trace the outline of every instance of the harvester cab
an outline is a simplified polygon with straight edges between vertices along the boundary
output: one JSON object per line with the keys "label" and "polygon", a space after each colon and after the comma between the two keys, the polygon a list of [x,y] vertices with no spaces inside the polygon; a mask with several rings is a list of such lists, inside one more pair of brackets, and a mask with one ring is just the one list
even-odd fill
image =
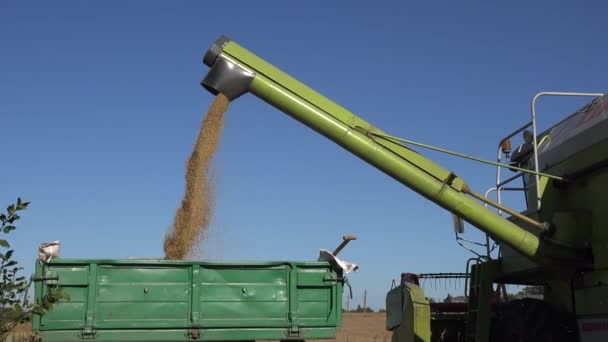
{"label": "harvester cab", "polygon": [[[524,170],[504,175],[500,166],[496,170],[496,182],[485,194],[493,193],[498,203],[502,204],[505,192],[513,192],[523,194],[515,197],[524,202],[525,210],[522,214],[546,222],[551,222],[551,239],[565,245],[586,252],[585,258],[592,269],[592,241],[590,216],[594,209],[593,202],[600,199],[589,197],[591,188],[582,185],[593,179],[590,175],[601,171],[608,161],[607,147],[608,131],[608,96],[598,93],[554,92],[541,92],[532,98],[530,120],[521,127],[499,140],[497,151],[497,162],[506,163]],[[544,97],[585,97],[593,99],[577,111],[538,134],[537,101]],[[532,263],[507,246],[501,246],[501,255],[506,268],[515,269],[532,268]],[[522,142],[509,155],[503,147],[521,134]],[[576,202],[572,201],[575,193],[581,196]],[[599,181],[597,189],[605,185]],[[525,223],[519,222],[520,226],[526,227]],[[542,175],[551,175],[551,179]]]}
{"label": "harvester cab", "polygon": [[[510,184],[521,177],[523,181],[523,188],[514,188],[510,191],[525,191],[530,200],[527,206],[529,210],[537,210],[541,208],[545,180],[538,172],[544,172],[558,177],[553,180],[563,183],[580,177],[585,170],[608,158],[595,150],[595,145],[608,137],[608,120],[602,115],[608,108],[608,99],[601,93],[551,92],[540,92],[532,100],[530,121],[523,126],[501,139],[497,154],[499,163],[506,163],[535,172],[535,174],[520,172],[513,176],[501,180],[501,169],[497,169],[496,185],[493,190],[497,191],[497,199],[500,200],[500,193]],[[536,102],[542,97],[590,97],[594,99],[572,114],[543,132],[537,134],[537,126]],[[521,133],[523,137],[523,142],[510,156],[510,149],[504,148],[511,145],[510,140]],[[581,155],[588,155],[584,159]]]}

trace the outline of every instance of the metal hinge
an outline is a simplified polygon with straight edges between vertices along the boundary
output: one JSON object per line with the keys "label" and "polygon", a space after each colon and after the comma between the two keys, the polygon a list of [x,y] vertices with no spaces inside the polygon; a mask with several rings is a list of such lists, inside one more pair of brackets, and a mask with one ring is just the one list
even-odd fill
{"label": "metal hinge", "polygon": [[32,275],[31,280],[33,282],[41,282],[46,285],[55,285],[59,284],[59,277],[57,273],[53,272],[45,272],[42,276],[38,276]]}
{"label": "metal hinge", "polygon": [[201,336],[200,327],[196,325],[189,329],[187,334],[190,339],[194,340],[198,340],[200,337]]}
{"label": "metal hinge", "polygon": [[96,331],[93,329],[89,327],[85,327],[85,329],[81,331],[81,338],[84,339],[95,339],[96,337]]}
{"label": "metal hinge", "polygon": [[298,326],[291,326],[291,327],[286,333],[287,337],[300,337],[301,335],[301,333]]}
{"label": "metal hinge", "polygon": [[56,275],[52,276],[52,275],[50,276],[41,276],[43,277],[37,276],[32,276],[31,279],[33,282],[37,282],[44,281],[54,280],[58,281],[59,279],[60,278]]}
{"label": "metal hinge", "polygon": [[324,282],[339,282],[343,283],[347,282],[347,278],[345,277],[335,277],[328,276],[323,279]]}

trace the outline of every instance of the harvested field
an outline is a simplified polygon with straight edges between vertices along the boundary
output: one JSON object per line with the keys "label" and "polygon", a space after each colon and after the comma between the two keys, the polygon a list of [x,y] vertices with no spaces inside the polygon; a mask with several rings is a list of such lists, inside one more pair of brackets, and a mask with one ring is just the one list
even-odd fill
{"label": "harvested field", "polygon": [[385,313],[345,313],[343,316],[343,324],[335,340],[327,340],[325,341],[340,342],[391,342],[391,333],[385,330]]}
{"label": "harvested field", "polygon": [[391,342],[391,333],[385,330],[385,313],[343,313],[343,325],[340,329],[337,335],[337,338],[332,340],[315,340],[321,342]]}

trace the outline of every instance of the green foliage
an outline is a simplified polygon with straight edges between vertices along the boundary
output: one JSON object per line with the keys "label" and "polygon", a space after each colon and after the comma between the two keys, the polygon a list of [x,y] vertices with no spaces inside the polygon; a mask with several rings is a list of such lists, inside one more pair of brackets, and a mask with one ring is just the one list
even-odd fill
{"label": "green foliage", "polygon": [[373,313],[374,311],[374,310],[368,307],[364,309],[361,305],[358,305],[356,309],[350,311],[348,312],[363,313]]}
{"label": "green foliage", "polygon": [[18,197],[17,202],[8,206],[5,213],[0,213],[0,235],[5,238],[0,238],[0,339],[5,341],[5,338],[15,325],[30,321],[33,313],[43,313],[49,310],[54,303],[62,299],[68,299],[66,295],[58,288],[48,292],[40,303],[30,303],[28,296],[28,292],[31,286],[31,281],[27,280],[25,276],[21,275],[23,268],[18,266],[18,262],[13,259],[14,250],[6,238],[7,235],[16,229],[14,223],[21,218],[18,213],[27,209],[29,202],[24,202]]}

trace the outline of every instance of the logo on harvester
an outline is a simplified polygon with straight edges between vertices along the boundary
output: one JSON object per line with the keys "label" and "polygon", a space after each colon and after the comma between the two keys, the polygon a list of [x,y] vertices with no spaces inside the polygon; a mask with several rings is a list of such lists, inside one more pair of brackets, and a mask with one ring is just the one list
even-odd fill
{"label": "logo on harvester", "polygon": [[604,102],[599,102],[594,105],[592,105],[579,121],[576,126],[577,128],[593,119],[598,117],[602,113],[607,110],[608,110],[608,101],[602,101]]}
{"label": "logo on harvester", "polygon": [[581,328],[582,331],[585,332],[604,331],[608,330],[608,321],[593,321],[595,322],[590,322],[582,323]]}

